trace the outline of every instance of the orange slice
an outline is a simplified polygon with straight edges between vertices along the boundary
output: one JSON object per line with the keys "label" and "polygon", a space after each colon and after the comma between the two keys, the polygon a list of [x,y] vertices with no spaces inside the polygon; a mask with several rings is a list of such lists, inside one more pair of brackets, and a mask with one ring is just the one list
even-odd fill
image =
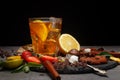
{"label": "orange slice", "polygon": [[58,41],[59,43],[60,51],[65,54],[69,52],[71,49],[75,49],[80,50],[80,44],[79,43],[72,35],[64,33],[65,34],[61,34],[61,36],[60,36]]}
{"label": "orange slice", "polygon": [[30,29],[33,33],[34,34],[35,33],[37,37],[41,39],[41,41],[45,41],[48,35],[48,30],[45,24],[40,20],[34,20],[36,21],[30,22]]}

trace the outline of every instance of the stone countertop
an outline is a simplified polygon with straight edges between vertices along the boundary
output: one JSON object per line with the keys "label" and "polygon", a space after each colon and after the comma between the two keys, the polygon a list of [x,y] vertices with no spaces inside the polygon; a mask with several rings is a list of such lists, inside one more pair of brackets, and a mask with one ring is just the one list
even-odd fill
{"label": "stone countertop", "polygon": [[[61,78],[61,80],[120,80],[120,65],[118,65],[118,66],[109,70],[107,70],[107,77],[100,76],[93,73],[77,74],[60,74]],[[31,71],[32,72],[26,73],[22,72],[18,73],[12,73],[9,71],[0,71],[0,80],[52,80],[48,73],[44,73]],[[86,48],[95,47],[97,48],[102,47],[108,50],[111,50],[120,51],[120,46],[81,46],[81,47],[85,48],[84,47]],[[18,46],[1,46],[0,48],[8,50],[12,50],[10,49],[16,50],[20,47]]]}

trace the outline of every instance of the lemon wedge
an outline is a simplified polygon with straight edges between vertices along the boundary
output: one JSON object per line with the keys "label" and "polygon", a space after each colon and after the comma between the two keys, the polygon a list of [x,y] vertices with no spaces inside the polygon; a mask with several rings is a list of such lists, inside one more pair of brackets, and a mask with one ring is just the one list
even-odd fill
{"label": "lemon wedge", "polygon": [[78,41],[71,35],[70,34],[64,33],[65,34],[61,34],[58,41],[59,42],[60,50],[62,53],[66,54],[67,53],[72,49],[77,49],[79,52],[80,48],[80,45]]}
{"label": "lemon wedge", "polygon": [[10,60],[17,59],[21,59],[21,56],[9,56],[11,57],[7,57],[6,60]]}
{"label": "lemon wedge", "polygon": [[12,60],[6,60],[4,64],[4,67],[8,69],[13,69],[19,67],[21,64],[22,66],[23,60],[24,59],[14,59]]}
{"label": "lemon wedge", "polygon": [[11,57],[7,57],[4,63],[4,67],[8,69],[13,69],[19,67],[21,64],[22,66],[23,60],[21,57],[22,56],[9,56]]}

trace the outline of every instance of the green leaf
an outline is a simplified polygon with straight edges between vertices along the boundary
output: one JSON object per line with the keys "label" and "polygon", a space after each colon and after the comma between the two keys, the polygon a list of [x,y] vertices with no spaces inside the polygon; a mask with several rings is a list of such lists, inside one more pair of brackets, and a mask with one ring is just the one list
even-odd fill
{"label": "green leaf", "polygon": [[38,64],[33,62],[30,62],[26,63],[17,68],[10,73],[16,73],[24,71],[26,73],[30,72],[30,67],[39,68],[43,67],[42,66],[42,64]]}
{"label": "green leaf", "polygon": [[113,56],[108,52],[102,52],[97,55],[103,55],[107,57]]}
{"label": "green leaf", "polygon": [[34,62],[29,62],[26,64],[30,67],[42,67],[42,64],[38,64]]}
{"label": "green leaf", "polygon": [[24,70],[25,74],[26,73],[30,72],[30,70],[29,66],[25,65]]}
{"label": "green leaf", "polygon": [[3,70],[4,66],[4,61],[0,60],[0,71]]}
{"label": "green leaf", "polygon": [[22,65],[19,67],[13,70],[11,73],[16,73],[24,71],[25,64],[23,65]]}
{"label": "green leaf", "polygon": [[4,61],[0,60],[0,67],[3,67],[4,63]]}

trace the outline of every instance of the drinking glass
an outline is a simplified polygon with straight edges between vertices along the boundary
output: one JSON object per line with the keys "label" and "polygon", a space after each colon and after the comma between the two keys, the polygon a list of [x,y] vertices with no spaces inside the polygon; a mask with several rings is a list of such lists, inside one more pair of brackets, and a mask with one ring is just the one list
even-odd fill
{"label": "drinking glass", "polygon": [[52,17],[36,17],[32,18],[29,18],[29,24],[30,32],[32,43],[33,52],[38,53],[44,55],[48,55],[53,56],[57,54],[59,50],[58,41],[58,39],[61,34],[62,22],[62,18]]}

